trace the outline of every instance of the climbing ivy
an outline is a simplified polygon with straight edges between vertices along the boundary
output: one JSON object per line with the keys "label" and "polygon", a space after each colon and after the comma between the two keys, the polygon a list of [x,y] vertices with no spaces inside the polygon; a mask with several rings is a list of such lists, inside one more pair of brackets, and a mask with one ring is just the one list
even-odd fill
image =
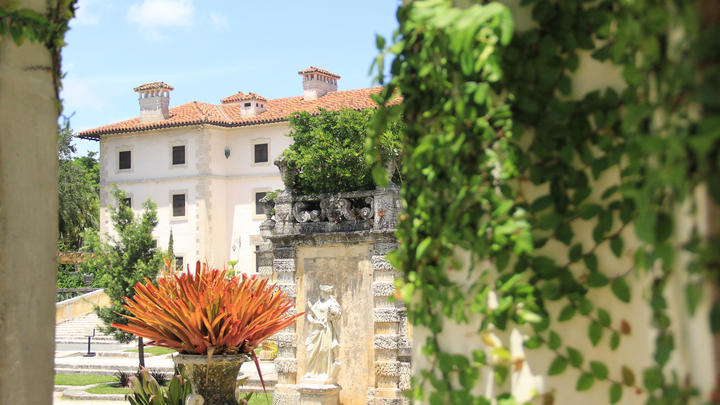
{"label": "climbing ivy", "polygon": [[25,40],[42,43],[50,52],[52,66],[33,66],[28,68],[48,70],[52,75],[57,103],[58,113],[62,112],[62,106],[59,97],[62,76],[61,67],[61,51],[65,44],[64,37],[69,28],[69,21],[74,17],[77,0],[60,0],[48,1],[48,7],[44,14],[29,8],[19,8],[19,0],[12,0],[5,2],[0,2],[0,39],[9,35],[17,46],[21,46]]}
{"label": "climbing ivy", "polygon": [[[578,392],[605,383],[610,404],[631,393],[642,393],[652,405],[686,403],[698,393],[684,376],[678,376],[667,364],[675,346],[665,287],[681,271],[688,280],[686,298],[691,314],[702,299],[703,283],[715,282],[718,253],[692,228],[689,239],[679,234],[679,212],[692,213],[696,205],[692,195],[703,185],[720,202],[720,87],[718,14],[700,12],[701,1],[522,0],[520,12],[528,11],[534,23],[517,31],[509,8],[486,0],[460,9],[447,0],[415,0],[398,8],[399,31],[389,46],[378,36],[377,80],[383,83],[385,58],[391,58],[391,77],[377,101],[386,105],[399,91],[404,102],[380,109],[374,120],[375,133],[382,133],[385,123],[402,115],[406,123],[401,154],[403,212],[398,227],[399,249],[391,255],[392,264],[405,274],[399,290],[407,304],[410,321],[431,332],[422,350],[432,367],[419,371],[410,396],[437,404],[489,404],[491,399],[472,394],[482,372],[491,371],[500,389],[513,366],[507,349],[489,357],[480,349],[470,357],[454,354],[456,348],[442,346],[439,337],[448,320],[464,324],[475,314],[483,318],[478,334],[523,325],[531,329],[524,348],[548,350],[554,357],[546,374],[575,373]],[[654,364],[641,370],[588,357],[561,332],[561,323],[582,316],[591,346],[608,345],[614,352],[635,328],[655,328]],[[609,290],[623,304],[644,300],[652,315],[650,325],[635,325],[590,297],[597,290]],[[584,93],[571,78],[583,64],[604,64],[607,87]],[[455,274],[463,267],[456,255],[457,247],[472,253],[469,282],[459,283]],[[632,295],[636,273],[651,281],[647,298]],[[377,162],[376,137],[370,136],[368,161]],[[501,405],[515,403],[508,392],[494,396]],[[712,327],[720,329],[720,310],[712,310]],[[620,258],[632,258],[629,268],[616,268]],[[384,178],[378,163],[372,173],[379,184]],[[681,256],[691,253],[691,263],[680,265]],[[550,392],[543,403],[554,403]]]}

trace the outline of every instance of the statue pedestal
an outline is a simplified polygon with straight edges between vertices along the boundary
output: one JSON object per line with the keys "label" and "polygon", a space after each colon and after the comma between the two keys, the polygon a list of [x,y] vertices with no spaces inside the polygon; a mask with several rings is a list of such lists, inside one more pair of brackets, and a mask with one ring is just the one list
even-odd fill
{"label": "statue pedestal", "polygon": [[301,383],[297,386],[297,390],[300,394],[300,405],[337,405],[339,400],[339,393],[341,389],[341,386],[337,384],[316,384],[304,382],[306,383]]}

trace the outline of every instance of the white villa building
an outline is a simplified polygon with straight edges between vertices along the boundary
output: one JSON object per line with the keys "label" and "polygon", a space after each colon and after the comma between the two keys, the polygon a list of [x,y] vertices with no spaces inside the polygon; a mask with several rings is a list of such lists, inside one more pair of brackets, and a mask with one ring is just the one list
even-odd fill
{"label": "white villa building", "polygon": [[337,91],[338,75],[315,67],[300,71],[304,92],[298,96],[268,100],[257,94],[239,92],[222,99],[218,105],[196,101],[170,108],[171,85],[161,82],[149,83],[133,89],[139,94],[140,117],[80,132],[79,137],[100,141],[100,235],[111,232],[112,225],[106,206],[113,201],[110,192],[114,184],[127,193],[128,203],[137,212],[141,211],[143,202],[149,198],[157,204],[159,224],[153,233],[158,246],[167,250],[170,230],[173,234],[175,255],[186,263],[206,260],[212,265],[221,267],[233,259],[238,262],[236,269],[251,273],[256,271],[255,252],[260,242],[259,225],[265,218],[257,201],[269,192],[283,187],[279,172],[272,162],[290,145],[288,116],[296,112],[319,113],[318,108],[337,110],[344,108],[361,109],[375,107],[369,95],[380,92],[380,87],[343,91]]}

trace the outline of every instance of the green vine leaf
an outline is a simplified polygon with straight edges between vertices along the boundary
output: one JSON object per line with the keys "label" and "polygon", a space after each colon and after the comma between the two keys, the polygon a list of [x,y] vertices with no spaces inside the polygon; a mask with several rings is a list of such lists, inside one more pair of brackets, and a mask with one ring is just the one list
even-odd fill
{"label": "green vine leaf", "polygon": [[587,284],[589,287],[598,288],[608,285],[610,281],[607,276],[601,273],[597,272],[591,272],[587,278]]}
{"label": "green vine leaf", "polygon": [[539,222],[540,228],[543,230],[548,230],[555,229],[564,220],[563,216],[556,212],[551,212],[544,215],[540,217]]}
{"label": "green vine leaf", "polygon": [[584,258],[584,262],[588,269],[592,272],[597,272],[598,270],[598,261],[597,257],[595,253],[589,253],[591,254],[587,254]]}
{"label": "green vine leaf", "polygon": [[607,379],[608,375],[608,369],[606,365],[600,362],[596,361],[591,361],[589,364],[592,372],[598,380],[603,380]]}
{"label": "green vine leaf", "polygon": [[629,303],[631,298],[630,295],[630,290],[628,285],[624,278],[620,277],[620,278],[615,279],[612,283],[611,287],[612,291],[617,298],[622,302]]}
{"label": "green vine leaf", "polygon": [[610,246],[612,251],[615,256],[619,258],[622,254],[624,245],[623,239],[618,235],[615,235],[610,241]]}
{"label": "green vine leaf", "polygon": [[580,216],[585,220],[589,220],[599,214],[602,209],[600,205],[592,203],[581,205],[580,210]]}
{"label": "green vine leaf", "polygon": [[572,319],[575,314],[575,306],[572,304],[566,304],[568,305],[564,306],[560,313],[558,317],[558,321],[563,322],[567,321],[571,319]]}
{"label": "green vine leaf", "polygon": [[598,322],[594,321],[590,323],[588,330],[588,335],[590,339],[593,346],[597,346],[602,337],[603,333],[603,328]]}
{"label": "green vine leaf", "polygon": [[652,391],[661,387],[664,381],[664,378],[660,369],[656,367],[652,367],[645,370],[643,374],[643,379],[644,385],[648,391]]}
{"label": "green vine leaf", "polygon": [[562,345],[562,341],[560,336],[555,332],[550,330],[549,335],[548,344],[548,348],[552,350],[556,350]]}
{"label": "green vine leaf", "polygon": [[594,307],[593,303],[587,298],[587,297],[583,296],[578,299],[578,306],[577,308],[579,312],[583,315],[587,315],[591,313],[593,311]]}
{"label": "green vine leaf", "polygon": [[576,390],[579,391],[584,391],[588,390],[593,386],[595,379],[595,377],[591,374],[586,372],[581,374],[577,381],[576,386]]}
{"label": "green vine leaf", "polygon": [[557,355],[550,365],[547,373],[550,376],[558,375],[563,373],[567,367],[567,360],[564,356]]}
{"label": "green vine leaf", "polygon": [[613,383],[610,387],[609,394],[609,399],[611,404],[615,404],[619,402],[621,400],[622,396],[623,390],[621,385],[617,383]]}
{"label": "green vine leaf", "polygon": [[567,347],[568,359],[569,363],[574,367],[579,368],[582,364],[584,360],[584,358],[581,352],[576,349],[569,346]]}
{"label": "green vine leaf", "polygon": [[597,309],[597,314],[598,322],[604,327],[610,327],[611,323],[611,316],[610,314],[607,310],[600,308]]}
{"label": "green vine leaf", "polygon": [[615,351],[619,346],[620,342],[620,335],[616,332],[614,332],[611,336],[610,342],[610,346],[611,350]]}
{"label": "green vine leaf", "polygon": [[573,246],[569,251],[569,252],[568,256],[570,261],[574,263],[579,261],[582,258],[583,252],[582,244],[579,243],[574,245]]}
{"label": "green vine leaf", "polygon": [[428,237],[427,237],[418,245],[415,256],[416,260],[420,260],[424,255],[427,250],[430,246],[432,242],[432,238]]}

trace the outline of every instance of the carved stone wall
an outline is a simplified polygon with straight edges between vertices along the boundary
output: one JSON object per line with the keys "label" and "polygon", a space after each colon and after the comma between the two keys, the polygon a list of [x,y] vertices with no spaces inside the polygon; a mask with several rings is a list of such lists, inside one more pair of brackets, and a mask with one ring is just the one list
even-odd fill
{"label": "carved stone wall", "polygon": [[[296,196],[286,191],[277,196],[274,202],[274,216],[267,210],[268,218],[261,227],[261,234],[266,240],[258,257],[264,265],[272,256],[272,275],[280,289],[296,300],[295,311],[304,311],[307,302],[316,300],[318,284],[332,284],[335,288],[335,295],[342,307],[340,339],[342,364],[338,382],[344,388],[340,392],[340,404],[403,404],[402,390],[408,389],[411,371],[410,354],[410,334],[404,305],[387,299],[395,293],[394,281],[398,274],[387,261],[386,254],[398,247],[394,235],[397,213],[400,207],[398,191],[392,188],[368,191],[310,196]],[[275,336],[279,354],[275,362],[278,378],[273,404],[295,404],[299,402],[297,387],[305,369],[305,321],[304,318]]]}

